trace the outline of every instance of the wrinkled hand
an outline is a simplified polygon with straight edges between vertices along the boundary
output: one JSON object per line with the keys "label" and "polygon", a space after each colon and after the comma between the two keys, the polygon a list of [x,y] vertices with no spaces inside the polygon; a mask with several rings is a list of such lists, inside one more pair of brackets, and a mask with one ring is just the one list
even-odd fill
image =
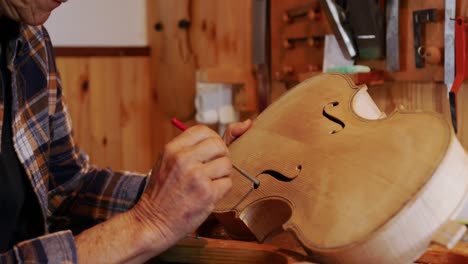
{"label": "wrinkled hand", "polygon": [[242,122],[238,122],[229,124],[225,132],[223,137],[225,144],[229,146],[229,145],[239,137],[245,133],[252,125],[252,120],[248,119]]}
{"label": "wrinkled hand", "polygon": [[[151,243],[164,243],[172,244],[197,228],[212,211],[216,202],[231,188],[232,182],[228,176],[233,168],[226,145],[217,133],[205,126],[195,126],[188,129],[165,146],[164,152],[160,160],[153,169],[149,185],[140,200],[132,210],[147,230],[148,238],[163,238],[167,241],[147,241]],[[234,126],[230,133],[234,137],[244,130],[242,126]]]}

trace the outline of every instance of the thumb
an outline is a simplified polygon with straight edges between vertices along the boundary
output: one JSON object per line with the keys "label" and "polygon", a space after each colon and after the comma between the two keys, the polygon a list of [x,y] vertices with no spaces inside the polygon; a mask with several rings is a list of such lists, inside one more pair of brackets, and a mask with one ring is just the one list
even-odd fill
{"label": "thumb", "polygon": [[252,125],[252,120],[248,119],[242,122],[233,123],[229,125],[224,136],[224,140],[227,145],[231,144],[232,142],[247,131]]}

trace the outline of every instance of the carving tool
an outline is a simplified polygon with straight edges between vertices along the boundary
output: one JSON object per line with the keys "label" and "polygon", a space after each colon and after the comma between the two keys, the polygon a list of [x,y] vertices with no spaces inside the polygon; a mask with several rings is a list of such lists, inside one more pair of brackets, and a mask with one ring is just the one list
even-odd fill
{"label": "carving tool", "polygon": [[455,24],[455,68],[456,72],[455,79],[449,93],[450,109],[451,113],[452,123],[455,133],[457,133],[457,94],[462,84],[466,77],[466,53],[465,49],[466,45],[466,30],[467,24],[463,17],[457,17]]}
{"label": "carving tool", "polygon": [[357,53],[351,37],[350,29],[342,23],[342,19],[344,15],[344,11],[340,6],[336,5],[333,0],[320,0],[321,5],[325,14],[343,54],[348,60],[355,57]]}
{"label": "carving tool", "polygon": [[[237,170],[240,174],[253,183],[255,189],[259,187],[260,183],[261,182],[257,179],[253,177],[245,171],[238,167],[233,163],[232,166],[235,170]],[[185,131],[188,127],[184,124],[175,118],[172,118],[171,121],[173,125],[182,131]]]}
{"label": "carving tool", "polygon": [[416,68],[424,68],[424,62],[423,58],[419,55],[419,51],[423,45],[422,43],[423,33],[423,29],[424,23],[433,22],[437,20],[437,9],[426,9],[413,12],[413,23],[414,45],[414,52],[415,62]]}
{"label": "carving tool", "polygon": [[253,16],[252,45],[252,62],[255,66],[256,79],[257,83],[257,88],[258,108],[259,112],[263,111],[270,103],[271,84],[270,83],[270,52],[269,48],[270,42],[269,8],[270,2],[269,0],[254,0],[252,4],[253,11],[252,16]]}
{"label": "carving tool", "polygon": [[346,21],[350,24],[353,35],[354,41],[357,47],[359,58],[364,59],[378,59],[384,56],[384,37],[383,16],[378,1],[372,0],[355,0],[351,1],[347,1],[346,8]]}
{"label": "carving tool", "polygon": [[386,67],[388,71],[399,71],[400,67],[399,52],[399,0],[387,0],[386,5],[387,28],[386,33]]}
{"label": "carving tool", "polygon": [[446,85],[447,89],[450,89],[454,81],[455,71],[455,32],[454,19],[456,15],[456,0],[445,0],[445,15],[444,38],[444,82]]}

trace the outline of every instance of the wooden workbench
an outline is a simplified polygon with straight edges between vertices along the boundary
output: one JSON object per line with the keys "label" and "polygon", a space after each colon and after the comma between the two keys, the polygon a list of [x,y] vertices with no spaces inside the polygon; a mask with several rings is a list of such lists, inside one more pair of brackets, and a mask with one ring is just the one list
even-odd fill
{"label": "wooden workbench", "polygon": [[461,264],[468,263],[468,242],[459,242],[456,247],[450,250],[444,247],[437,245],[432,245],[415,263],[452,264]]}
{"label": "wooden workbench", "polygon": [[[266,263],[284,264],[291,263],[315,263],[312,258],[289,249],[280,248],[276,246],[251,242],[205,238],[188,238],[183,240],[158,257],[148,263],[190,263],[221,264],[235,263],[238,264],[247,264],[254,263],[259,264]],[[438,245],[431,245],[428,249],[415,263],[434,264],[463,264],[468,263],[468,242],[460,242],[451,250]]]}

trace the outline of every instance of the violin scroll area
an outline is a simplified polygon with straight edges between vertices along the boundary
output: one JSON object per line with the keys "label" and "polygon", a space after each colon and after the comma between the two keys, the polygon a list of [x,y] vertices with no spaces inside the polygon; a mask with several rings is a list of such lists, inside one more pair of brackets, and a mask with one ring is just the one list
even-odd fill
{"label": "violin scroll area", "polygon": [[332,115],[327,112],[330,109],[338,106],[339,104],[339,102],[335,101],[324,106],[323,109],[322,113],[324,117],[325,117],[334,123],[335,123],[341,126],[341,128],[339,129],[334,130],[330,131],[330,134],[334,134],[339,132],[343,130],[345,128],[345,124],[343,121]]}

